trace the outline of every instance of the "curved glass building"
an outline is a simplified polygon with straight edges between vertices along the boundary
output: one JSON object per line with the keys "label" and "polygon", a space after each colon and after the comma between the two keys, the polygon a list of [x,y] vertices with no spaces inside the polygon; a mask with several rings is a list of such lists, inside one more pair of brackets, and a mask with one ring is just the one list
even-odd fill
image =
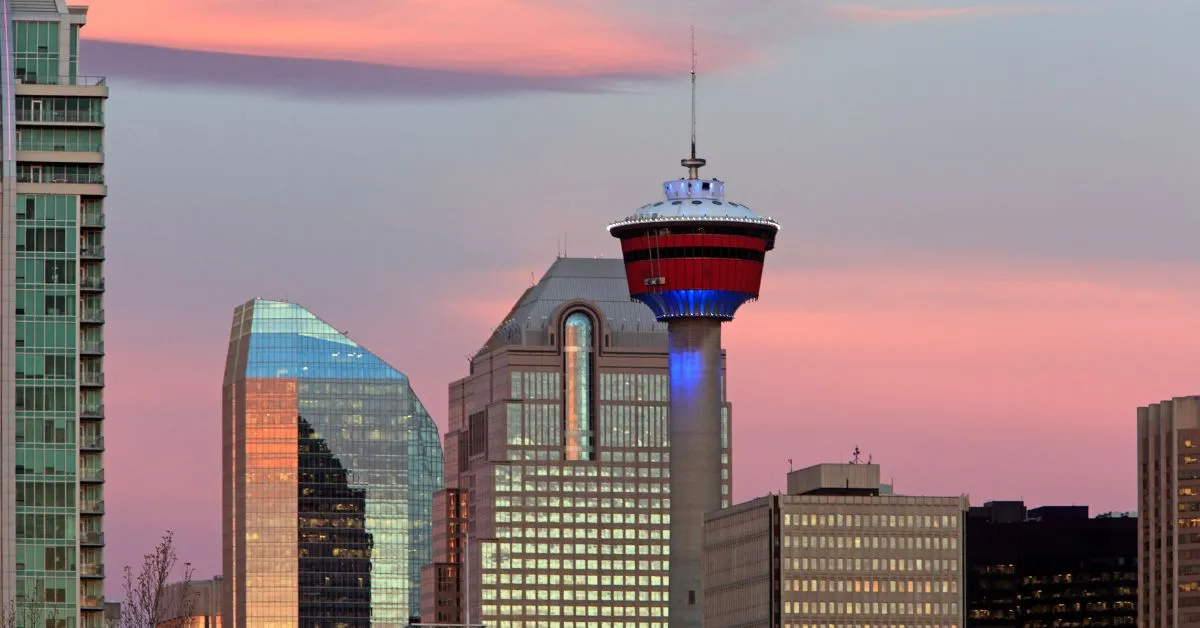
{"label": "curved glass building", "polygon": [[223,504],[224,572],[223,625],[231,628],[318,627],[335,626],[345,628],[406,624],[419,608],[419,569],[431,559],[432,495],[443,487],[443,462],[438,430],[404,375],[299,305],[257,298],[235,309],[225,373],[223,403]]}

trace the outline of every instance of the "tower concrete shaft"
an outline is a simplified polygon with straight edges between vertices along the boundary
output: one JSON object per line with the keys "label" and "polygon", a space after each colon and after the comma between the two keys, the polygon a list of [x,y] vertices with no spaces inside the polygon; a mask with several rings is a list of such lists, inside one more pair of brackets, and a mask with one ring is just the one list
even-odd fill
{"label": "tower concrete shaft", "polygon": [[721,416],[722,402],[721,361],[721,319],[696,317],[675,319],[668,321],[670,397],[668,417],[671,447],[669,468],[671,532],[670,547],[669,625],[673,628],[699,628],[702,622],[703,524],[705,513],[719,510],[721,506]]}

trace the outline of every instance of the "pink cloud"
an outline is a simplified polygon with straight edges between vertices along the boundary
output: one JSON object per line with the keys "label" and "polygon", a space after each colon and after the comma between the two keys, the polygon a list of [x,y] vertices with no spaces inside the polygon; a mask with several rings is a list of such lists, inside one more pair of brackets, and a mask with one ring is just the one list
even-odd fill
{"label": "pink cloud", "polygon": [[949,18],[977,17],[1029,13],[1039,13],[1065,10],[1061,5],[1014,5],[980,6],[930,7],[882,7],[858,4],[830,4],[829,11],[836,16],[855,22],[878,22],[919,21]]}
{"label": "pink cloud", "polygon": [[[671,73],[686,68],[686,29],[677,27],[678,37],[664,36],[601,6],[534,0],[460,0],[452,3],[423,0],[361,0],[349,6],[261,3],[212,2],[208,0],[112,0],[90,13],[89,35],[97,39],[203,51],[286,57],[332,59],[436,69],[545,76],[573,76]],[[740,54],[718,40],[706,54],[714,60],[728,60]]]}

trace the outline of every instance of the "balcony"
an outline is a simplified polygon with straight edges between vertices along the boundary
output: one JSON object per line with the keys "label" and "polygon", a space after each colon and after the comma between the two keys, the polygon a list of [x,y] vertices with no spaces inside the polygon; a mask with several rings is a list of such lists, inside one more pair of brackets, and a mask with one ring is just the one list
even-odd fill
{"label": "balcony", "polygon": [[57,111],[40,108],[32,109],[16,109],[16,119],[18,123],[62,125],[81,125],[98,126],[103,125],[105,119],[101,111]]}
{"label": "balcony", "polygon": [[104,184],[104,175],[94,172],[54,172],[22,168],[17,175],[17,182],[22,183],[59,184]]}
{"label": "balcony", "polygon": [[102,595],[80,595],[80,606],[86,609],[91,609],[104,610],[104,599]]}
{"label": "balcony", "polygon": [[85,323],[96,324],[103,324],[105,320],[105,314],[103,309],[99,308],[86,308],[81,311],[80,316],[80,320]]}
{"label": "balcony", "polygon": [[99,435],[83,433],[80,438],[80,446],[81,450],[90,451],[104,451],[104,437]]}
{"label": "balcony", "polygon": [[84,514],[104,514],[105,510],[104,500],[81,500],[80,505],[81,512]]}
{"label": "balcony", "polygon": [[28,85],[78,86],[84,86],[93,87],[106,85],[106,77],[98,76],[41,76],[26,73],[20,74],[16,77],[17,84]]}
{"label": "balcony", "polygon": [[104,386],[104,374],[99,372],[82,372],[80,375],[80,383],[85,386],[90,386],[99,387]]}
{"label": "balcony", "polygon": [[95,276],[84,276],[80,281],[79,286],[82,291],[92,291],[101,292],[105,290],[105,282],[104,278]]}
{"label": "balcony", "polygon": [[[100,419],[104,417],[104,404],[92,405],[81,404],[81,408],[80,413],[82,418],[93,419]],[[101,445],[104,443],[101,440]]]}
{"label": "balcony", "polygon": [[104,355],[104,341],[91,341],[85,340],[80,343],[79,350],[80,354],[95,356],[100,356]]}
{"label": "balcony", "polygon": [[104,245],[93,244],[91,245],[86,245],[81,248],[80,255],[81,259],[88,260],[104,260],[105,256]]}
{"label": "balcony", "polygon": [[104,565],[84,564],[79,566],[78,572],[82,578],[104,578]]}
{"label": "balcony", "polygon": [[80,532],[80,544],[87,546],[104,546],[104,536],[103,532],[82,530]]}
{"label": "balcony", "polygon": [[81,214],[80,226],[86,228],[92,228],[103,229],[105,226],[105,217],[103,213],[99,212],[85,212]]}
{"label": "balcony", "polygon": [[51,164],[104,164],[103,146],[97,142],[86,142],[50,143],[31,140],[20,141],[17,145],[17,161],[22,162],[29,162]]}
{"label": "balcony", "polygon": [[94,469],[84,468],[78,470],[78,477],[80,482],[95,483],[104,483],[104,469]]}

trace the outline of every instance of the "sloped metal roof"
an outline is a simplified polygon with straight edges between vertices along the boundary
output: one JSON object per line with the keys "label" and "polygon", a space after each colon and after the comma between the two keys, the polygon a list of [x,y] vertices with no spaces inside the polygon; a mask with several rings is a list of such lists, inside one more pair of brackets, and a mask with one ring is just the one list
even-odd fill
{"label": "sloped metal roof", "polygon": [[59,13],[58,0],[11,0],[11,9],[15,12],[42,12]]}
{"label": "sloped metal roof", "polygon": [[545,332],[550,324],[550,316],[557,307],[566,302],[580,299],[592,302],[601,310],[610,329],[616,332],[653,332],[666,333],[666,325],[656,321],[652,311],[642,303],[631,300],[622,259],[570,258],[557,258],[538,283],[524,293],[498,327],[482,350],[488,350],[511,344],[524,344],[527,331]]}

